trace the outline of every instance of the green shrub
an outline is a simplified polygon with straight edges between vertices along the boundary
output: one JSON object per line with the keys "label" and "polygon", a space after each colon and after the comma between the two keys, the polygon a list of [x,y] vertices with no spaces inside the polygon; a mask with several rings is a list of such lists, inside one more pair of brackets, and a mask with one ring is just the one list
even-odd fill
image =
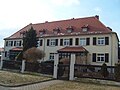
{"label": "green shrub", "polygon": [[120,63],[117,63],[115,66],[115,79],[119,81],[120,81]]}
{"label": "green shrub", "polygon": [[101,71],[100,72],[103,77],[107,77],[109,74],[108,70],[107,69],[107,65],[104,63],[101,68]]}

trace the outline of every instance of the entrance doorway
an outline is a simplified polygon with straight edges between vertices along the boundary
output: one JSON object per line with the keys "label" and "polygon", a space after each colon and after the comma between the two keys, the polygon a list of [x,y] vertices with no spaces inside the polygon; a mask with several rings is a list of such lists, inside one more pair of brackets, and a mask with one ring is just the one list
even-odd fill
{"label": "entrance doorway", "polygon": [[65,80],[69,80],[70,64],[70,54],[68,53],[62,53],[60,54],[59,55],[58,69],[58,73],[57,76],[58,74],[57,78],[60,79]]}

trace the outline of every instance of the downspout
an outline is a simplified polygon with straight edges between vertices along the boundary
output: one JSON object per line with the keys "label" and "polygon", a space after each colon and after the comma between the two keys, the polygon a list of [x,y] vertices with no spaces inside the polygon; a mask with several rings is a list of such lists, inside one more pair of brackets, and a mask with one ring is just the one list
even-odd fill
{"label": "downspout", "polygon": [[[111,38],[111,67],[113,63],[112,58],[113,60],[113,54],[112,51],[113,53],[112,49],[113,45],[112,40],[113,42],[112,34],[113,33],[110,34]],[[112,74],[112,70],[111,68],[111,72]]]}
{"label": "downspout", "polygon": [[111,67],[113,63],[112,61],[113,55],[113,51],[112,46],[113,48],[113,44],[112,41],[113,43],[112,33],[110,34],[111,38]]}
{"label": "downspout", "polygon": [[[45,37],[43,37],[44,43],[43,50],[45,54]],[[43,56],[43,60],[44,62],[44,58]]]}

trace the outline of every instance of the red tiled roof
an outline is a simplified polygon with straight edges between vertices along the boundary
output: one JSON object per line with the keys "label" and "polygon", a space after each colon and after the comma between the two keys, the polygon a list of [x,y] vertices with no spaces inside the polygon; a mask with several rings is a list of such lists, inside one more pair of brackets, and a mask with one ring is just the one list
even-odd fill
{"label": "red tiled roof", "polygon": [[16,48],[12,48],[11,51],[22,51],[24,49],[20,47],[14,47]]}
{"label": "red tiled roof", "polygon": [[[72,26],[74,30],[73,29],[73,33],[72,35],[76,34],[76,33],[83,34],[95,34],[108,33],[113,32],[109,29],[94,16],[92,17],[81,18],[73,19],[75,18],[71,19],[58,21],[49,22],[34,24],[30,24],[20,30],[9,37],[5,39],[16,38],[22,38],[20,35],[20,33],[28,30],[32,27],[31,26],[36,30],[38,37],[40,37],[39,31],[44,30],[46,30],[45,36],[54,36],[53,31],[54,29],[59,28],[60,28],[60,33],[56,36],[61,35],[71,35],[71,34],[72,33],[67,34],[69,33],[66,33],[66,28],[70,27],[71,26]],[[82,29],[82,27],[86,26],[87,24],[89,29],[87,32],[83,32]]]}
{"label": "red tiled roof", "polygon": [[4,48],[0,48],[0,51],[4,51]]}
{"label": "red tiled roof", "polygon": [[62,52],[67,53],[77,53],[84,52],[88,52],[84,47],[80,46],[78,47],[66,47],[58,50],[58,53],[62,53],[60,52],[64,53]]}

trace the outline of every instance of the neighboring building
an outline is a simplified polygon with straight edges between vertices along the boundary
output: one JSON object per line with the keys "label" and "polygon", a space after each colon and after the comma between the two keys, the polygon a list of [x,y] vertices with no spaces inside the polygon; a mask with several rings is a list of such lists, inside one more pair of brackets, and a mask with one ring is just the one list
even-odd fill
{"label": "neighboring building", "polygon": [[86,64],[97,65],[101,65],[105,62],[106,64],[110,66],[114,66],[114,64],[118,62],[118,44],[119,40],[117,35],[115,31],[114,33],[111,28],[107,27],[99,20],[99,16],[95,15],[97,16],[81,18],[74,19],[74,18],[66,20],[57,21],[49,22],[34,24],[30,24],[26,26],[20,30],[9,37],[4,39],[5,41],[4,47],[5,49],[5,59],[9,59],[10,56],[11,58],[11,54],[15,56],[17,54],[12,52],[21,51],[22,49],[22,39],[25,33],[25,31],[29,30],[32,26],[36,31],[37,33],[37,37],[39,38],[38,44],[38,47],[46,53],[46,58],[45,56],[44,60],[54,60],[55,53],[59,53],[59,59],[64,58],[62,57],[67,57],[71,54],[69,53],[76,53],[76,64]]}
{"label": "neighboring building", "polygon": [[0,48],[0,60],[1,60],[3,53],[4,49],[2,48]]}

